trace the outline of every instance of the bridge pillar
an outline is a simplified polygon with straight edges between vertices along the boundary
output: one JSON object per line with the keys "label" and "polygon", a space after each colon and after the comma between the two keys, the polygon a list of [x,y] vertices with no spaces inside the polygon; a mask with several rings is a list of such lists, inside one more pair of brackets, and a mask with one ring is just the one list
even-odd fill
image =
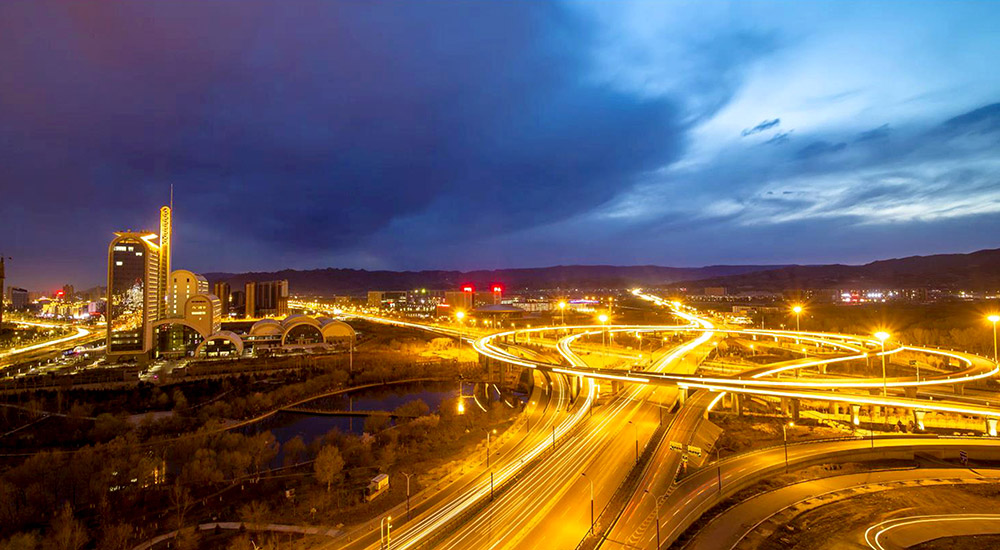
{"label": "bridge pillar", "polygon": [[684,405],[687,399],[688,395],[688,388],[684,388],[678,387],[678,398],[680,405]]}
{"label": "bridge pillar", "polygon": [[783,416],[789,416],[789,398],[785,397],[780,397],[780,411]]}
{"label": "bridge pillar", "polygon": [[963,395],[965,394],[964,389],[965,391],[965,383],[959,383],[957,384],[953,384],[953,390],[956,395]]}
{"label": "bridge pillar", "polygon": [[854,404],[850,404],[851,410],[852,424],[857,427],[860,423],[860,405]]}
{"label": "bridge pillar", "polygon": [[830,402],[828,408],[828,413],[832,415],[839,415],[840,413],[839,408],[839,404],[835,402]]}
{"label": "bridge pillar", "polygon": [[736,412],[738,416],[742,416],[743,412],[742,407],[742,396],[734,393],[735,394],[731,394],[732,402],[732,409]]}
{"label": "bridge pillar", "polygon": [[918,430],[925,430],[924,421],[925,411],[915,409],[913,412],[914,421],[916,425]]}
{"label": "bridge pillar", "polygon": [[998,423],[998,418],[986,418],[986,433],[992,437],[996,437],[998,433],[997,427]]}
{"label": "bridge pillar", "polygon": [[913,386],[915,387],[906,387],[904,390],[906,398],[915,399],[917,395],[917,387]]}
{"label": "bridge pillar", "polygon": [[790,401],[790,407],[791,417],[793,421],[798,421],[800,417],[799,410],[800,412],[800,400],[797,398],[791,398]]}

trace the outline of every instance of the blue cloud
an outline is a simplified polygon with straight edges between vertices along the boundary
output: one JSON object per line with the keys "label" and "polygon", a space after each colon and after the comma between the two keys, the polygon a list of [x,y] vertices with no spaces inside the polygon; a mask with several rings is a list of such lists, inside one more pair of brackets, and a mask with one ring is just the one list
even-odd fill
{"label": "blue cloud", "polygon": [[771,129],[780,125],[780,118],[776,118],[771,120],[766,120],[751,128],[745,129],[741,132],[741,136],[745,137]]}

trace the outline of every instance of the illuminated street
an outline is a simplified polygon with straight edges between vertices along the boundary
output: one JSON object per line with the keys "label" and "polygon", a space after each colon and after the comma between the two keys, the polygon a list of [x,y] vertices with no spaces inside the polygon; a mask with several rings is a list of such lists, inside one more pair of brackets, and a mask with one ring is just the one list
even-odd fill
{"label": "illuminated street", "polygon": [[309,0],[93,2],[38,0],[0,3],[0,550],[979,550],[1000,547],[1000,70],[1000,1],[677,0]]}

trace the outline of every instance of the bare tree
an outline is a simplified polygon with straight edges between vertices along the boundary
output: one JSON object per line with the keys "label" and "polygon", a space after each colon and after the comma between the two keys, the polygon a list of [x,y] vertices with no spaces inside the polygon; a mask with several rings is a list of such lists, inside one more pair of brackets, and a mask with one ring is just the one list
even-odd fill
{"label": "bare tree", "polygon": [[267,522],[270,511],[266,503],[258,501],[253,501],[248,504],[243,506],[239,510],[239,516],[249,530],[255,531],[263,529]]}
{"label": "bare tree", "polygon": [[132,529],[128,524],[122,523],[106,526],[102,529],[103,533],[101,540],[98,546],[99,550],[127,550],[131,547],[129,543],[132,533]]}
{"label": "bare tree", "polygon": [[75,519],[70,503],[65,503],[63,507],[54,518],[51,525],[51,532],[45,543],[45,548],[53,550],[79,550],[88,540],[87,531],[81,523]]}
{"label": "bare tree", "polygon": [[184,525],[185,516],[193,503],[188,490],[179,481],[174,484],[170,494],[170,499],[175,511],[176,517],[176,527],[179,531]]}

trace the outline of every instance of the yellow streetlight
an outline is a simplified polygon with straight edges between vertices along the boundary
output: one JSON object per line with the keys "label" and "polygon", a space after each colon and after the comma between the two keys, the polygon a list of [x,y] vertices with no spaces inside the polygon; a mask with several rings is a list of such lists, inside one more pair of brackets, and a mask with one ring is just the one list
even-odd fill
{"label": "yellow streetlight", "polygon": [[461,322],[465,317],[465,312],[461,310],[458,310],[455,315],[458,321]]}
{"label": "yellow streetlight", "polygon": [[786,424],[783,424],[783,437],[784,449],[785,467],[786,473],[788,470],[788,463],[787,440],[787,428],[795,426],[794,421],[792,421]]}
{"label": "yellow streetlight", "polygon": [[602,313],[597,317],[600,323],[605,326],[605,329],[602,333],[602,345],[606,347],[607,346],[606,337],[607,332],[606,325],[609,319],[607,314]]}
{"label": "yellow streetlight", "polygon": [[796,305],[792,307],[792,309],[796,316],[796,331],[800,331],[800,315],[804,309],[801,305]]}
{"label": "yellow streetlight", "polygon": [[994,362],[997,363],[998,361],[997,344],[997,325],[1000,320],[1000,315],[996,314],[992,314],[987,316],[987,320],[991,322],[993,327],[994,358]]}
{"label": "yellow streetlight", "polygon": [[886,368],[885,341],[890,338],[890,334],[884,331],[879,331],[874,333],[874,337],[880,341],[881,347],[882,368],[883,374],[883,396],[887,396]]}
{"label": "yellow streetlight", "polygon": [[565,325],[565,309],[567,305],[568,304],[564,301],[560,301],[559,303],[558,301],[558,308],[560,309],[561,319],[562,324]]}

